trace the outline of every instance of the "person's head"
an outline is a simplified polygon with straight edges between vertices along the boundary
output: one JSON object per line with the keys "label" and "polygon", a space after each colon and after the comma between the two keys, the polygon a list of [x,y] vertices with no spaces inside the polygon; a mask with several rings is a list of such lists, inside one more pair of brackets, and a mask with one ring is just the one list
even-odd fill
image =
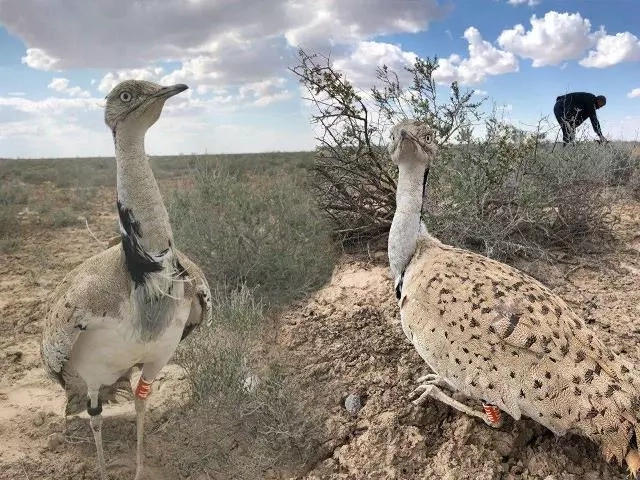
{"label": "person's head", "polygon": [[595,102],[596,109],[598,109],[606,105],[606,97],[602,95],[598,95],[597,97],[596,95],[596,104]]}

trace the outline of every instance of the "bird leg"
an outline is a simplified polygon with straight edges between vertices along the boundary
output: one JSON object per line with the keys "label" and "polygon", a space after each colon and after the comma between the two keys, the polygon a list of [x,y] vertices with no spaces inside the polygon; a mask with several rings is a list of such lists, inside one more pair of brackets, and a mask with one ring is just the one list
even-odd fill
{"label": "bird leg", "polygon": [[416,394],[423,390],[426,385],[434,385],[440,388],[445,388],[449,389],[453,388],[444,380],[444,378],[437,374],[433,373],[434,374],[428,374],[421,377],[417,380],[421,385],[414,390],[413,394]]}
{"label": "bird leg", "polygon": [[483,412],[478,411],[471,408],[445,394],[435,382],[442,381],[441,377],[438,379],[432,380],[420,385],[414,390],[413,394],[421,393],[419,398],[418,398],[412,402],[416,406],[421,405],[430,397],[440,401],[459,411],[464,413],[470,416],[478,418],[482,420],[488,425],[492,427],[497,428],[501,426],[501,420],[495,423]]}
{"label": "bird leg", "polygon": [[143,439],[144,431],[144,419],[146,403],[146,400],[136,397],[135,402],[137,434],[137,446],[136,469],[135,480],[141,480],[142,478],[144,455]]}
{"label": "bird leg", "polygon": [[107,480],[105,460],[104,457],[102,439],[102,414],[102,403],[99,397],[99,387],[94,389],[89,390],[88,394],[89,398],[87,404],[87,411],[90,417],[90,426],[93,433],[94,439],[96,446],[98,466],[100,480]]}
{"label": "bird leg", "polygon": [[144,459],[144,447],[143,443],[144,431],[144,420],[146,404],[146,400],[150,394],[152,382],[147,382],[141,374],[134,393],[136,397],[135,400],[136,420],[137,440],[136,472],[134,480],[141,480],[142,476]]}

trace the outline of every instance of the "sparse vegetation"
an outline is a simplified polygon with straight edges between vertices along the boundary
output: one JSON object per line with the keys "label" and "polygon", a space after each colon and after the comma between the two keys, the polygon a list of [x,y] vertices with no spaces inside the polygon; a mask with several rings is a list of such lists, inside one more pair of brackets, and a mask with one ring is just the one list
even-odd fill
{"label": "sparse vegetation", "polygon": [[552,150],[552,145],[539,142],[539,135],[520,131],[491,117],[488,121],[486,136],[477,140],[469,136],[453,147],[444,149],[432,168],[429,185],[429,202],[425,219],[431,231],[446,242],[478,251],[493,258],[510,259],[517,257],[550,257],[556,249],[577,254],[610,244],[617,219],[610,209],[623,192],[615,187],[625,178],[623,172],[630,169],[630,155],[625,147],[602,146],[589,142]]}
{"label": "sparse vegetation", "polygon": [[[205,272],[214,292],[214,314],[211,328],[204,326],[178,349],[177,360],[187,371],[192,390],[193,414],[189,420],[207,427],[198,429],[207,442],[194,443],[194,457],[182,460],[188,464],[188,470],[223,471],[228,478],[260,479],[266,469],[292,461],[298,464],[309,454],[314,441],[315,423],[308,413],[298,412],[291,385],[276,365],[257,362],[251,352],[265,325],[270,312],[315,289],[330,276],[336,255],[329,231],[305,186],[307,170],[298,166],[267,165],[257,173],[254,164],[221,164],[203,159],[195,163],[195,183],[189,191],[174,191],[168,206],[178,245],[196,259]],[[242,448],[230,452],[223,445],[229,435],[241,442]]]}
{"label": "sparse vegetation", "polygon": [[[211,327],[203,326],[183,343],[176,354],[176,361],[185,368],[192,394],[182,428],[172,430],[172,443],[180,447],[180,454],[175,456],[176,466],[192,476],[199,472],[216,472],[222,478],[256,479],[273,466],[298,466],[310,455],[315,444],[317,423],[312,413],[299,411],[296,389],[279,365],[262,360],[254,351],[274,312],[315,289],[329,278],[337,256],[327,223],[317,209],[306,182],[314,154],[306,153],[271,153],[256,155],[224,155],[153,158],[152,163],[171,215],[177,244],[204,268],[214,293],[214,317]],[[14,247],[4,235],[18,230],[22,221],[28,228],[28,232],[71,225],[78,226],[96,210],[97,195],[106,191],[97,187],[115,185],[115,170],[112,159],[100,159],[22,160],[0,162],[0,176],[3,180],[0,238],[3,251]],[[24,218],[18,216],[19,210],[28,210]],[[50,256],[44,256],[37,263],[51,260]]]}
{"label": "sparse vegetation", "polygon": [[[214,299],[213,326],[202,328],[188,339],[177,352],[176,361],[185,368],[193,391],[191,413],[186,421],[198,425],[196,438],[190,435],[190,454],[181,455],[180,465],[186,471],[223,472],[226,478],[249,479],[262,478],[268,468],[285,465],[289,462],[298,466],[310,455],[315,439],[314,432],[318,427],[313,416],[298,410],[295,390],[287,378],[276,365],[255,365],[251,353],[257,335],[266,322],[264,305],[256,301],[250,290],[244,286],[229,293],[217,292]],[[242,445],[236,450],[227,448],[230,438]]]}
{"label": "sparse vegetation", "polygon": [[10,253],[14,251],[19,247],[21,236],[21,227],[19,222],[17,219],[17,209],[13,206],[2,206],[0,209],[0,253]]}
{"label": "sparse vegetation", "polygon": [[304,185],[305,170],[279,168],[259,174],[250,171],[233,173],[226,167],[218,167],[205,161],[196,166],[194,188],[190,191],[176,191],[170,203],[170,211],[173,227],[180,245],[197,257],[212,285],[226,285],[231,291],[240,285],[245,285],[270,306],[284,305],[293,299],[310,291],[329,275],[335,256],[325,222],[316,210],[313,199],[306,191]]}

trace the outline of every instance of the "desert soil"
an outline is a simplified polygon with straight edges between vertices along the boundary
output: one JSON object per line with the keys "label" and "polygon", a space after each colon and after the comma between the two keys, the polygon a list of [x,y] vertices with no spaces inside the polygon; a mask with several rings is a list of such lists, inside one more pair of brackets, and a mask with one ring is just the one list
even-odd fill
{"label": "desert soil", "polygon": [[[497,431],[431,400],[421,407],[412,406],[409,399],[417,378],[428,371],[402,333],[383,252],[369,259],[344,256],[326,286],[276,319],[276,330],[270,334],[270,354],[285,364],[300,390],[300,404],[321,416],[320,446],[311,462],[293,476],[308,479],[505,479],[586,480],[627,478],[624,469],[601,460],[597,446],[573,435],[557,438],[531,420],[508,421]],[[103,248],[83,227],[42,231],[27,213],[23,217],[26,233],[18,252],[0,256],[0,479],[94,479],[95,475],[94,447],[85,414],[65,419],[63,415],[64,396],[60,388],[46,377],[40,365],[38,342],[47,295],[71,268]],[[621,219],[619,248],[589,261],[570,259],[555,266],[534,263],[522,265],[572,305],[608,345],[637,363],[640,356],[636,340],[640,333],[640,204],[626,204],[615,208]],[[156,383],[147,421],[146,479],[224,479],[178,469],[176,458],[167,458],[166,451],[179,452],[175,447],[164,448],[171,437],[167,430],[180,427],[172,419],[186,392],[184,373],[176,365],[169,365]],[[103,432],[110,479],[132,479],[135,466],[135,420],[132,402],[106,408]],[[98,189],[90,223],[94,235],[105,241],[115,233],[112,189]],[[364,407],[353,415],[343,407],[348,394],[358,394]],[[286,478],[289,474],[274,472],[271,476]]]}

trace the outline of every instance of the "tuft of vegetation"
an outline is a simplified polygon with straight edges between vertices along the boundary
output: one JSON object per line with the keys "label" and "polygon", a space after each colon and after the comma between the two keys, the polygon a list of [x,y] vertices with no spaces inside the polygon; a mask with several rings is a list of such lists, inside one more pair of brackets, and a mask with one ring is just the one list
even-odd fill
{"label": "tuft of vegetation", "polygon": [[12,180],[0,185],[0,207],[5,207],[13,205],[26,205],[29,197],[26,185],[21,182],[14,180]]}
{"label": "tuft of vegetation", "polygon": [[627,186],[632,198],[636,200],[640,200],[640,148],[637,147],[631,151],[631,157],[632,167]]}
{"label": "tuft of vegetation", "polygon": [[217,289],[213,291],[213,312],[212,325],[202,328],[195,334],[190,336],[176,355],[176,361],[185,369],[196,402],[209,405],[228,400],[235,404],[245,394],[245,381],[252,377],[249,370],[247,354],[255,334],[265,321],[264,305],[255,299],[251,291],[245,285],[235,290]]}
{"label": "tuft of vegetation", "polygon": [[471,90],[464,91],[454,82],[446,88],[436,85],[434,74],[438,67],[437,58],[418,59],[401,74],[407,81],[404,86],[398,74],[385,66],[378,68],[375,86],[368,92],[356,90],[346,77],[334,68],[329,58],[299,51],[299,65],[291,70],[299,78],[315,111],[311,120],[318,125],[314,187],[322,209],[333,224],[334,235],[345,244],[373,241],[387,234],[394,214],[397,171],[386,150],[389,127],[405,118],[417,119],[437,132],[439,152],[430,169],[425,220],[431,232],[447,243],[474,250],[495,258],[509,259],[515,256],[547,257],[557,248],[577,253],[611,240],[616,219],[609,210],[617,194],[614,187],[627,183],[632,175],[631,149],[627,146],[601,145],[583,141],[563,149],[546,142],[542,125],[530,132],[514,127],[494,113],[487,115],[482,110],[482,100],[476,101]]}

